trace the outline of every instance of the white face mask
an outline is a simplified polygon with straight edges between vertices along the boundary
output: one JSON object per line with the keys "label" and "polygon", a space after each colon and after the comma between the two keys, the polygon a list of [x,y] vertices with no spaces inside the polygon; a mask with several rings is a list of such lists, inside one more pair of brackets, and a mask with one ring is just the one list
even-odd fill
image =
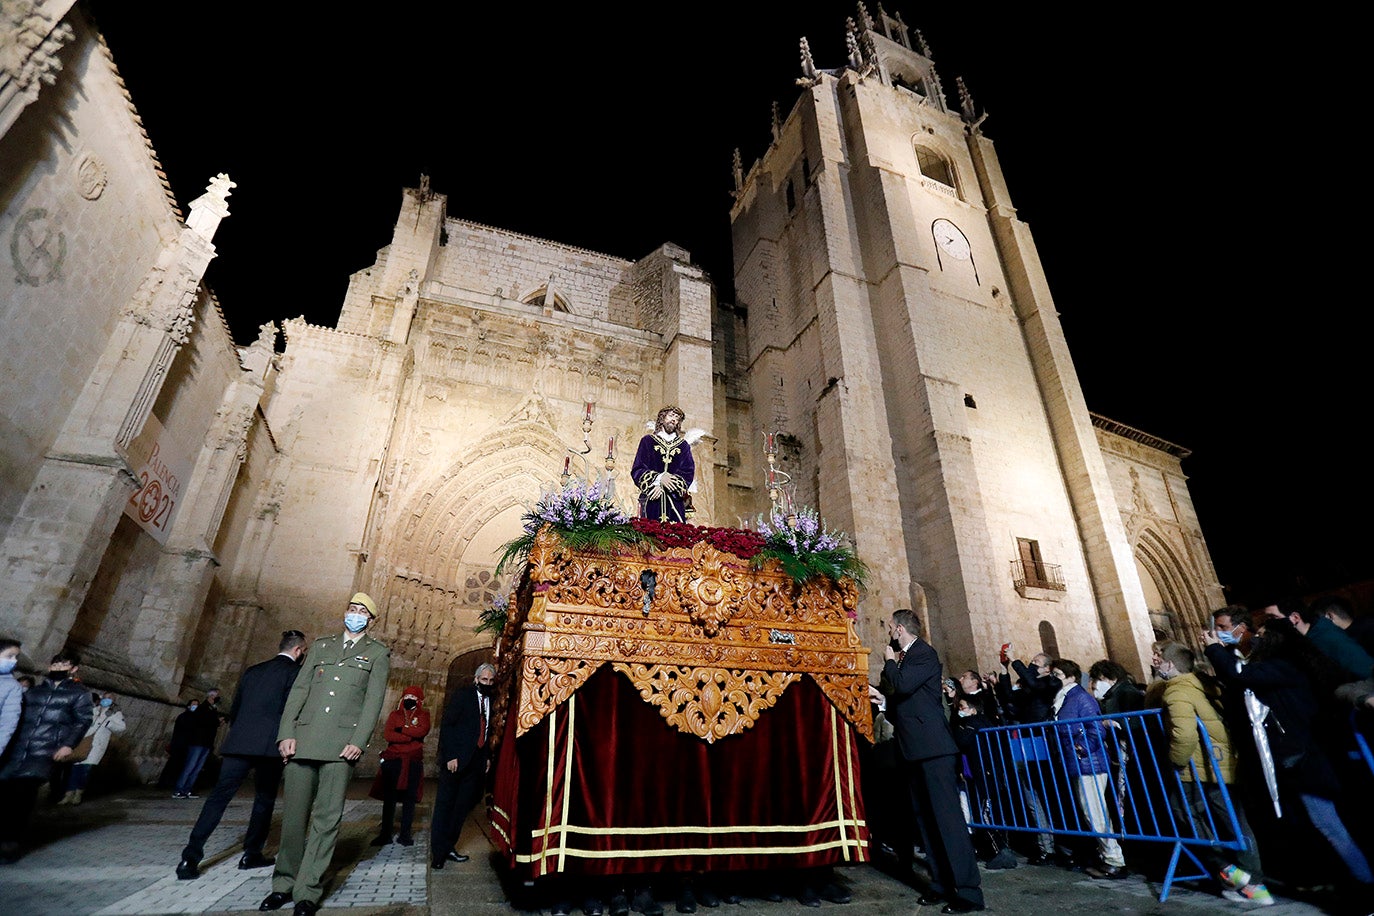
{"label": "white face mask", "polygon": [[960,709],[957,713],[958,717],[968,717],[974,715],[974,710],[968,709]]}
{"label": "white face mask", "polygon": [[1095,698],[1099,699],[1103,699],[1108,691],[1114,684],[1111,682],[1098,680],[1094,682],[1092,692]]}

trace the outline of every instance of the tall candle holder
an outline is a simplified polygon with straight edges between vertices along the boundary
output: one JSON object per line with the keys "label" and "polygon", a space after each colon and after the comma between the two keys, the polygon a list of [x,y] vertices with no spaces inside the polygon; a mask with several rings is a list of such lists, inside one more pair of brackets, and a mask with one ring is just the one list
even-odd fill
{"label": "tall candle holder", "polygon": [[[584,403],[584,411],[582,421],[583,449],[568,447],[560,480],[563,487],[567,487],[572,476],[571,459],[576,458],[581,467],[581,479],[590,482],[593,478],[590,462],[588,458],[592,451],[590,441],[596,402],[588,401]],[[606,457],[602,474],[598,475],[603,485],[603,493],[611,499],[615,499],[615,436],[608,438]]]}
{"label": "tall candle holder", "polygon": [[764,445],[767,462],[766,481],[771,506],[770,517],[783,516],[790,527],[797,527],[797,518],[795,504],[795,487],[791,475],[777,467],[777,433],[764,432]]}

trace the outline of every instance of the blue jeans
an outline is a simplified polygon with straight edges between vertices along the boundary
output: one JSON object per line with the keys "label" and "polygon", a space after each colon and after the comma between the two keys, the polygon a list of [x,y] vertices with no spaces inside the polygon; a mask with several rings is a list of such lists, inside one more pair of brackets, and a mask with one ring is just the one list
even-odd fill
{"label": "blue jeans", "polygon": [[179,794],[190,794],[203,766],[208,758],[210,751],[210,747],[200,746],[192,746],[187,749],[186,762],[176,786],[175,791]]}

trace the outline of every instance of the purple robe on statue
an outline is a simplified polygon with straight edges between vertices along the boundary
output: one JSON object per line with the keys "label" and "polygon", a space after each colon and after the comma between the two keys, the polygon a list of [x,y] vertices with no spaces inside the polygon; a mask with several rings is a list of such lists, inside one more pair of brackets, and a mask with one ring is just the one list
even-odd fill
{"label": "purple robe on statue", "polygon": [[[694,480],[695,466],[690,446],[680,434],[668,440],[657,434],[648,434],[641,438],[631,470],[632,479],[639,490],[640,516],[658,521],[686,522],[685,503],[688,489]],[[659,475],[664,472],[682,480],[680,491],[675,491],[671,481],[657,497],[650,494]]]}

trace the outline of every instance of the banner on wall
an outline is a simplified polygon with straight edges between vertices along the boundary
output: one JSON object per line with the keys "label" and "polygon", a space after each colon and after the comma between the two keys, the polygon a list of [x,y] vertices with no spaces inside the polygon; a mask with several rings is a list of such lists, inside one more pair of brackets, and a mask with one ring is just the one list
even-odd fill
{"label": "banner on wall", "polygon": [[192,467],[191,462],[167,433],[156,416],[150,413],[141,434],[129,447],[128,456],[140,487],[125,504],[123,512],[161,544],[165,544]]}

